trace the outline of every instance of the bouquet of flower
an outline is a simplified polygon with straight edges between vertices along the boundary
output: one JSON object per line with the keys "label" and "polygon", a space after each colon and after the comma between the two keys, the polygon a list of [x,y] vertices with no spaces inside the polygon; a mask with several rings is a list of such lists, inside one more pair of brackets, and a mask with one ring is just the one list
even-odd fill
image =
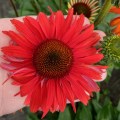
{"label": "bouquet of flower", "polygon": [[[113,77],[112,73],[118,68],[118,72],[117,76],[119,75],[120,65],[120,1],[118,0],[43,0],[14,0],[16,1],[11,0],[16,16],[17,17],[0,19],[0,91],[0,115],[3,115],[13,113],[22,108],[24,112],[26,112],[29,120],[36,120],[40,119],[47,120],[114,120],[120,120],[120,113],[119,92],[118,95],[118,99],[115,105],[110,96],[109,97],[110,89],[106,87],[109,85],[111,77]],[[115,86],[119,88],[120,82]],[[11,15],[14,14],[12,10]],[[104,80],[106,82],[100,82]]]}

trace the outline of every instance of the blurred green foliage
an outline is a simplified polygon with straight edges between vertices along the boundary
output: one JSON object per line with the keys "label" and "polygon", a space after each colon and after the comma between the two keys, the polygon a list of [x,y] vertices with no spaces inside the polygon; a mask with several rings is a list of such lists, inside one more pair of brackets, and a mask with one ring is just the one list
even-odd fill
{"label": "blurred green foliage", "polygon": [[[44,118],[41,120],[120,120],[120,102],[119,102],[117,107],[116,105],[116,107],[112,105],[112,103],[108,97],[106,97],[104,101],[104,102],[101,103],[96,100],[95,98],[91,100],[87,106],[84,106],[84,105],[80,103],[76,103],[77,111],[78,112],[74,113],[71,106],[69,105],[68,104],[64,112],[63,113],[61,112],[59,113],[57,112],[53,114],[52,113],[48,113],[48,115]],[[28,120],[38,120],[41,118],[37,118],[35,114],[28,112],[27,115]]]}
{"label": "blurred green foliage", "polygon": [[64,14],[66,14],[67,6],[67,2],[70,0],[65,0],[60,3],[60,1],[58,0],[15,0],[15,4],[17,5],[19,16],[28,15],[35,15],[39,13],[39,12],[43,12],[49,15],[50,13],[49,9],[48,8],[48,7],[52,8],[53,11],[56,11],[61,9],[62,10]]}

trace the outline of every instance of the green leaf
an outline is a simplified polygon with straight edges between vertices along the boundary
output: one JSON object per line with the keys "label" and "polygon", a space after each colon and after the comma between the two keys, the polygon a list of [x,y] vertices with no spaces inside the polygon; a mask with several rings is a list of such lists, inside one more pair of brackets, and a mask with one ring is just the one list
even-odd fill
{"label": "green leaf", "polygon": [[[60,10],[60,0],[15,0],[16,5],[18,9],[19,14],[20,16],[27,15],[35,15],[40,12],[43,12],[48,15],[50,14],[50,12],[48,8],[48,6],[55,12],[58,10]],[[66,14],[67,6],[67,4],[68,0],[64,0],[64,1],[62,0],[61,9],[62,10],[64,14]]]}
{"label": "green leaf", "polygon": [[112,108],[112,120],[120,120],[119,115],[120,117],[120,112],[118,112],[118,111],[113,105]]}
{"label": "green leaf", "polygon": [[29,112],[27,115],[28,120],[39,120],[37,116],[38,115],[36,115],[33,113]]}
{"label": "green leaf", "polygon": [[59,115],[58,120],[74,120],[75,114],[72,109],[71,105],[67,105],[67,106],[64,112],[60,112]]}
{"label": "green leaf", "polygon": [[44,117],[45,118],[41,120],[57,120],[58,118],[59,112],[52,113],[50,112]]}
{"label": "green leaf", "polygon": [[120,115],[119,113],[118,120],[120,120]]}
{"label": "green leaf", "polygon": [[113,120],[112,117],[112,105],[110,101],[106,101],[104,106],[103,107],[97,115],[97,119],[95,120]]}
{"label": "green leaf", "polygon": [[120,0],[112,0],[112,3],[118,7],[120,6]]}
{"label": "green leaf", "polygon": [[93,100],[92,99],[92,103],[94,108],[97,114],[102,108],[102,106],[97,102],[99,101]]}
{"label": "green leaf", "polygon": [[77,111],[75,120],[94,120],[92,119],[92,115],[91,111],[90,106],[79,105],[81,104],[79,102],[78,110]]}
{"label": "green leaf", "polygon": [[27,117],[27,120],[39,120],[37,116],[37,114],[31,112],[29,108],[27,107],[23,109]]}
{"label": "green leaf", "polygon": [[117,107],[117,109],[120,113],[120,99]]}

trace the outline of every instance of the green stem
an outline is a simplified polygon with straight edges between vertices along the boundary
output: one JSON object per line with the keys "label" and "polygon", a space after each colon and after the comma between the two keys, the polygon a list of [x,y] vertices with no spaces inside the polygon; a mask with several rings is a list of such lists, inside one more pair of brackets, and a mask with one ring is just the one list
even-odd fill
{"label": "green stem", "polygon": [[108,13],[112,5],[111,1],[112,3],[112,0],[105,0],[103,7],[101,9],[100,13],[98,15],[97,19],[95,21],[95,26],[96,26],[100,23],[101,23],[104,18]]}
{"label": "green stem", "polygon": [[62,0],[58,0],[60,1],[60,11],[62,8]]}
{"label": "green stem", "polygon": [[35,0],[31,0],[31,3],[37,15],[39,13],[39,9]]}
{"label": "green stem", "polygon": [[17,11],[17,9],[13,0],[10,0],[10,2],[14,10],[16,17],[19,17],[19,15]]}

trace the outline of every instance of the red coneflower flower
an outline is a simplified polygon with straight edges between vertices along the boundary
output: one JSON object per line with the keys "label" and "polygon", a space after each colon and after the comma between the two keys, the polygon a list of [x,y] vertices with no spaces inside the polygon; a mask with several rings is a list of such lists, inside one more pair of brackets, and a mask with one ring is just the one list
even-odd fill
{"label": "red coneflower flower", "polygon": [[43,110],[43,115],[44,117],[49,110],[53,112],[57,110],[64,111],[66,104],[69,101],[72,105],[75,112],[75,108],[74,101],[79,99],[83,104],[87,105],[89,99],[92,93],[99,91],[99,87],[95,82],[95,80],[100,81],[102,78],[102,74],[105,72],[102,70],[107,68],[99,65],[93,65],[100,61],[103,57],[95,47],[95,44],[100,40],[100,36],[94,31],[94,25],[84,25],[85,16],[81,15],[77,18],[73,19],[73,11],[71,8],[66,19],[60,10],[56,13],[52,13],[50,17],[48,17],[43,13],[39,13],[37,19],[30,17],[25,17],[22,22],[15,19],[11,20],[12,23],[16,28],[18,32],[10,31],[5,31],[3,32],[11,38],[9,46],[2,47],[2,52],[4,53],[3,58],[8,62],[1,64],[1,67],[10,72],[9,76],[14,80],[12,84],[20,86],[20,90],[19,94],[23,97],[23,96],[27,96],[25,102],[26,105],[30,105],[31,112],[35,112],[39,110]]}

